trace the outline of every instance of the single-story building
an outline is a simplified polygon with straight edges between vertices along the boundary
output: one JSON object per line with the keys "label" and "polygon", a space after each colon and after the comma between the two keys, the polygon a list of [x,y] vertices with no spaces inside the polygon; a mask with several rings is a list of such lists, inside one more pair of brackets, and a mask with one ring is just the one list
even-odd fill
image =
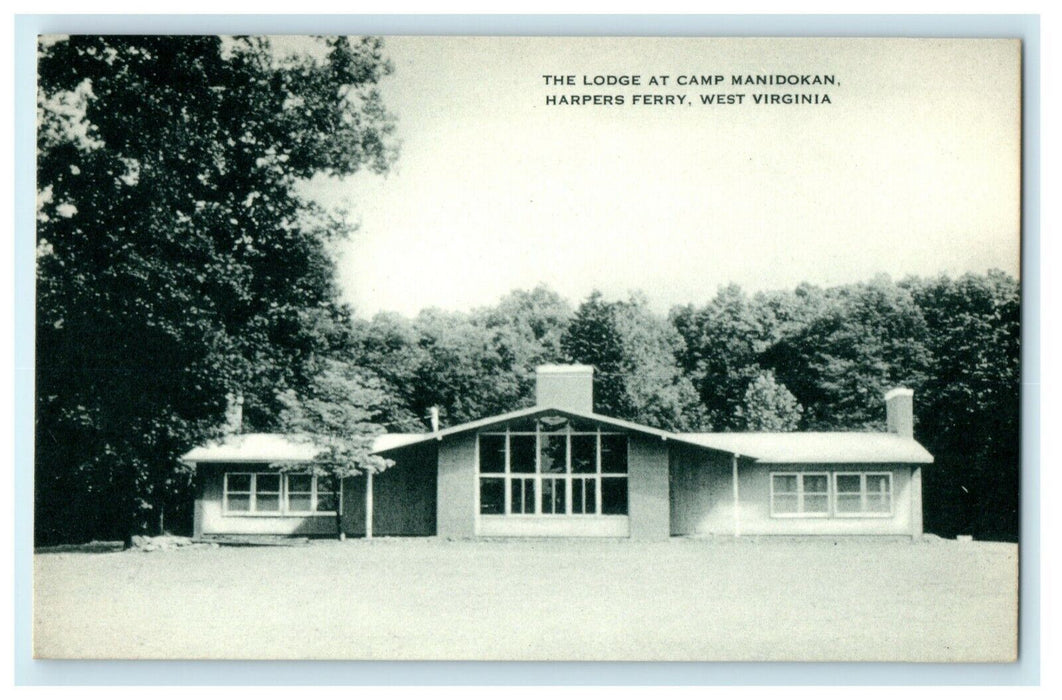
{"label": "single-story building", "polygon": [[395,463],[381,474],[345,480],[340,493],[326,491],[323,481],[293,466],[311,461],[319,449],[309,440],[292,436],[257,434],[234,435],[190,451],[183,459],[196,465],[195,534],[334,534],[337,508],[346,535],[435,536],[467,538],[519,536],[612,537],[647,540],[696,535],[897,535],[917,537],[922,534],[921,467],[934,459],[913,437],[913,391],[900,388],[884,395],[887,432],[683,433],[661,430],[593,412],[593,367],[578,365],[550,365],[537,368],[536,406],[424,433],[380,435],[373,450]]}

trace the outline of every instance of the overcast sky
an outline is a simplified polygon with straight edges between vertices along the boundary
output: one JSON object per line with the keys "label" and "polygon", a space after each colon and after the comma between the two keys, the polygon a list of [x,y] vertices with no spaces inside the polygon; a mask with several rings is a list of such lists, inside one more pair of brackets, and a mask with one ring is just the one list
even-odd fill
{"label": "overcast sky", "polygon": [[[346,298],[363,317],[384,309],[411,315],[428,305],[458,310],[491,304],[508,291],[545,282],[576,304],[596,287],[613,299],[641,289],[660,312],[678,303],[705,303],[723,283],[736,282],[750,291],[791,288],[803,281],[825,286],[868,279],[877,273],[930,275],[1000,268],[1017,276],[1019,263],[1019,49],[1016,42],[960,40],[870,40],[391,38],[386,49],[397,70],[382,86],[385,101],[397,117],[402,154],[391,173],[313,186],[322,203],[347,208],[361,229],[341,250],[340,277]],[[833,75],[837,85],[793,87],[733,86],[732,74]],[[564,94],[625,95],[623,106],[548,106],[546,96]],[[754,93],[829,94],[829,105],[756,105]],[[642,87],[591,88],[582,85],[584,75],[639,75]],[[685,104],[646,106],[632,104],[634,94],[685,95]],[[744,93],[741,105],[701,106],[700,94]],[[723,75],[725,83],[715,87],[674,85],[679,76]],[[545,75],[575,75],[576,86],[546,86]],[[668,86],[647,86],[650,75],[670,75]]]}

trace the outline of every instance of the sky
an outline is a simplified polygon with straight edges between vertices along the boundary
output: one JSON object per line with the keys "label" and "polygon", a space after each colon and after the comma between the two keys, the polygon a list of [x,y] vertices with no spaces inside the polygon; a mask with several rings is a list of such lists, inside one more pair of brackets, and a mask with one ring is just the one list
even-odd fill
{"label": "sky", "polygon": [[[428,306],[461,311],[492,304],[509,291],[545,283],[576,304],[596,288],[612,299],[640,289],[661,313],[676,304],[705,304],[722,284],[737,283],[748,291],[792,288],[802,282],[825,286],[861,281],[882,273],[892,276],[980,273],[994,267],[1018,276],[1020,208],[1020,48],[1007,40],[865,39],[605,39],[388,37],[385,48],[396,70],[381,86],[384,101],[397,116],[401,155],[387,176],[360,174],[342,181],[316,180],[309,191],[326,206],[343,208],[360,229],[337,250],[341,289],[359,316],[367,317],[381,310],[411,315]],[[734,86],[732,75],[832,76],[833,85]],[[623,95],[623,105],[548,105],[548,95]],[[817,94],[819,104],[755,104],[755,94]],[[594,76],[638,76],[641,85],[593,86]],[[744,94],[740,104],[702,105],[701,95]],[[717,76],[724,82],[715,85],[678,86],[679,76]],[[636,105],[634,95],[676,96],[672,104]],[[547,84],[545,76],[571,76],[576,85]],[[653,76],[669,76],[667,85],[649,85]]]}

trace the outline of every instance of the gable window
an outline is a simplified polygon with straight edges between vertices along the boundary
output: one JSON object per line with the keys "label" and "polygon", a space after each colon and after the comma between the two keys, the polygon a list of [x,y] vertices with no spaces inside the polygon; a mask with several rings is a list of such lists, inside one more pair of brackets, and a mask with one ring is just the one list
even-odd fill
{"label": "gable window", "polygon": [[329,487],[329,481],[311,474],[297,473],[284,474],[276,472],[225,472],[223,482],[223,513],[228,515],[334,515],[340,508],[340,496]]}
{"label": "gable window", "polygon": [[611,432],[596,425],[555,414],[508,424],[503,430],[480,433],[478,437],[478,512],[483,515],[626,515],[628,508],[628,438],[625,433]]}

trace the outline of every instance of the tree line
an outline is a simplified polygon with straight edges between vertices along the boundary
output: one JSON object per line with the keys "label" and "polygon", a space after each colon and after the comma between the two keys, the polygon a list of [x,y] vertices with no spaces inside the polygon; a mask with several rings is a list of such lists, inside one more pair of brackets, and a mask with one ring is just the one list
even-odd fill
{"label": "tree line", "polygon": [[885,429],[884,392],[899,385],[915,390],[915,436],[936,458],[924,471],[926,528],[938,534],[1015,539],[1018,533],[1020,358],[1020,287],[1013,277],[993,271],[957,277],[907,278],[896,283],[884,275],[863,283],[824,288],[803,284],[792,290],[747,294],[735,285],[723,286],[706,304],[675,306],[666,317],[652,312],[643,293],[610,302],[596,291],[576,307],[546,287],[513,291],[496,305],[462,314],[429,309],[411,319],[384,313],[356,322],[346,362],[376,374],[392,404],[377,413],[392,431],[423,430],[430,407],[438,406],[444,424],[454,424],[534,404],[534,366],[554,362],[586,363],[595,366],[595,411],[664,429],[690,431],[880,431]]}
{"label": "tree line", "polygon": [[393,117],[383,105],[376,85],[392,70],[379,39],[320,38],[316,55],[285,55],[261,37],[70,37],[43,41],[39,51],[35,487],[35,533],[38,544],[132,537],[134,533],[188,529],[194,476],[178,456],[222,432],[227,396],[243,395],[246,431],[314,431],[331,437],[330,455],[349,472],[386,467],[366,454],[373,433],[425,431],[432,406],[448,426],[532,404],[537,364],[575,361],[595,366],[595,411],[657,427],[687,431],[884,429],[883,392],[899,384],[915,390],[916,436],[937,459],[924,473],[927,531],[1010,539],[1017,538],[1020,300],[1018,282],[1001,272],[894,281],[881,277],[860,284],[747,294],[736,286],[723,287],[706,301],[654,314],[644,293],[616,300],[595,292],[576,306],[546,287],[511,292],[494,305],[463,313],[428,309],[411,318],[386,312],[361,320],[340,300],[330,245],[353,229],[306,197],[299,185],[314,176],[342,177],[364,170],[383,174],[398,156]]}

